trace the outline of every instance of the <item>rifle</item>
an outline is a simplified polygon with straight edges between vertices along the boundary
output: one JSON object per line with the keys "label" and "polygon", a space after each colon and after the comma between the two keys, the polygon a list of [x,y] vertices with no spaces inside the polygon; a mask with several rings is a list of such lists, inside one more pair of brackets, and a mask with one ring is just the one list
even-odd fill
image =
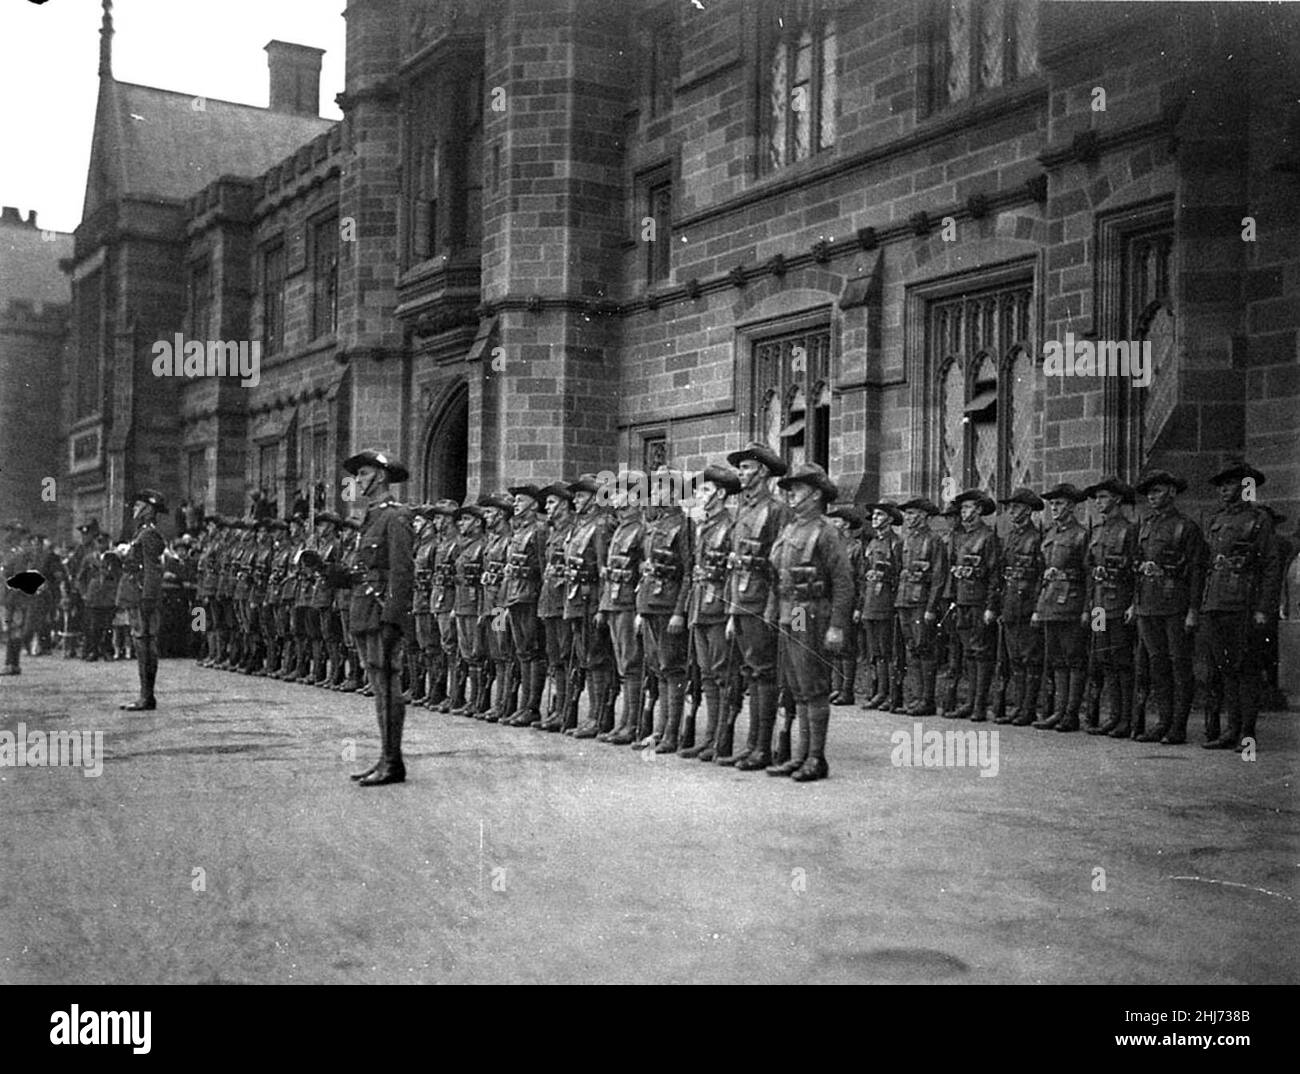
{"label": "rifle", "polygon": [[[681,735],[680,749],[693,748],[694,744],[696,718],[702,701],[701,692],[702,686],[697,656],[694,631],[688,627],[687,656],[687,688],[691,696],[689,711],[683,723],[683,731],[688,727],[692,733],[688,736]],[[684,741],[687,736],[691,741]]]}
{"label": "rifle", "polygon": [[1008,676],[1008,663],[1006,650],[1005,625],[999,616],[997,631],[997,649],[995,666],[993,674],[993,692],[988,708],[993,714],[993,722],[1004,722],[1006,694]]}

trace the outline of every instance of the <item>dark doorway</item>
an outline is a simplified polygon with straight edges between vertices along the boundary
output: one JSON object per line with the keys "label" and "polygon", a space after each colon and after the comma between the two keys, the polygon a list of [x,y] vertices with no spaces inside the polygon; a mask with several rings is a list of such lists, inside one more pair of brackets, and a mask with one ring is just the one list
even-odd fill
{"label": "dark doorway", "polygon": [[469,400],[468,386],[461,384],[443,405],[429,433],[423,463],[423,493],[425,502],[446,498],[461,503],[465,499],[467,483]]}

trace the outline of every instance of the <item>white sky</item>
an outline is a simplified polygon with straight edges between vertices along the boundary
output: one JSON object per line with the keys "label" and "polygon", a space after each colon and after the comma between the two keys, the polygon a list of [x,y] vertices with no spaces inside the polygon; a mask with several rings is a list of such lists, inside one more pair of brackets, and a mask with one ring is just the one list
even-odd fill
{"label": "white sky", "polygon": [[[49,0],[43,4],[3,0],[0,4],[0,203],[18,207],[24,218],[35,208],[41,228],[71,232],[79,222],[88,167],[97,88],[101,0]],[[266,107],[268,99],[267,41],[279,39],[326,49],[321,80],[321,116],[342,118],[333,100],[344,84],[345,0],[114,0],[113,74],[118,80]]]}

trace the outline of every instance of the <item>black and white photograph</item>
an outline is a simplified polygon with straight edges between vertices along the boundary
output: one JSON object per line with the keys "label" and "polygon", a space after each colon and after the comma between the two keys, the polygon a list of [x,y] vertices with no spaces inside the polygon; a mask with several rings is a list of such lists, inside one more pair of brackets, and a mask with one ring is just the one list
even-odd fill
{"label": "black and white photograph", "polygon": [[[1034,0],[3,0],[0,30],[0,984],[54,986],[37,1043],[150,1053],[150,1020],[86,1006],[73,986],[475,984],[1151,986],[1091,1017],[1084,1049],[1252,1049],[1256,987],[1299,984],[1300,434],[1300,4]],[[220,999],[261,1018],[258,989],[234,988]],[[957,992],[997,1011],[1010,991]]]}

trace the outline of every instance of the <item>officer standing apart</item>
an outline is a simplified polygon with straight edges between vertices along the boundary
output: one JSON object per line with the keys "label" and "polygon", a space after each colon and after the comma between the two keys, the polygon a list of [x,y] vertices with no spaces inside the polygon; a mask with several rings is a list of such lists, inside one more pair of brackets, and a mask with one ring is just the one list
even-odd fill
{"label": "officer standing apart", "polygon": [[155,525],[155,516],[166,511],[164,498],[154,490],[142,489],[133,499],[133,519],[138,528],[125,556],[117,598],[118,605],[127,609],[130,617],[130,627],[135,647],[141,695],[136,700],[119,706],[123,710],[152,710],[156,708],[154,686],[158,663],[158,634],[160,626],[160,605],[162,582],[162,557],[166,544]]}
{"label": "officer standing apart", "polygon": [[[410,474],[402,464],[381,452],[365,450],[345,460],[344,469],[356,478],[356,491],[367,505],[359,536],[359,560],[365,571],[363,582],[353,586],[350,613],[350,627],[358,641],[359,653],[369,669],[381,742],[381,755],[376,765],[351,777],[365,787],[405,781],[405,769],[400,747],[406,710],[402,701],[402,660],[413,586],[413,529],[409,511],[392,498],[389,485],[405,482]],[[350,585],[351,579],[342,568],[334,568],[339,585]]]}
{"label": "officer standing apart", "polygon": [[[1265,483],[1265,475],[1243,461],[1226,467],[1212,478],[1222,506],[1207,524],[1208,568],[1203,600],[1201,629],[1206,634],[1206,649],[1222,679],[1227,725],[1216,740],[1204,743],[1204,748],[1242,750],[1255,736],[1258,702],[1259,677],[1249,672],[1254,666],[1250,648],[1263,645],[1262,632],[1278,602],[1281,579],[1281,566],[1270,513],[1253,503],[1254,490]],[[1250,502],[1243,494],[1248,487],[1251,491]]]}
{"label": "officer standing apart", "polygon": [[779,656],[782,678],[794,699],[801,741],[788,762],[767,767],[768,775],[789,776],[800,782],[822,779],[830,775],[825,753],[829,716],[832,661],[842,649],[853,611],[854,585],[844,544],[833,524],[824,517],[825,507],[836,499],[837,488],[818,464],[803,464],[777,483],[788,492],[794,518],[784,526],[772,548],[771,563],[777,578],[777,589],[769,595],[763,618],[780,631]]}

